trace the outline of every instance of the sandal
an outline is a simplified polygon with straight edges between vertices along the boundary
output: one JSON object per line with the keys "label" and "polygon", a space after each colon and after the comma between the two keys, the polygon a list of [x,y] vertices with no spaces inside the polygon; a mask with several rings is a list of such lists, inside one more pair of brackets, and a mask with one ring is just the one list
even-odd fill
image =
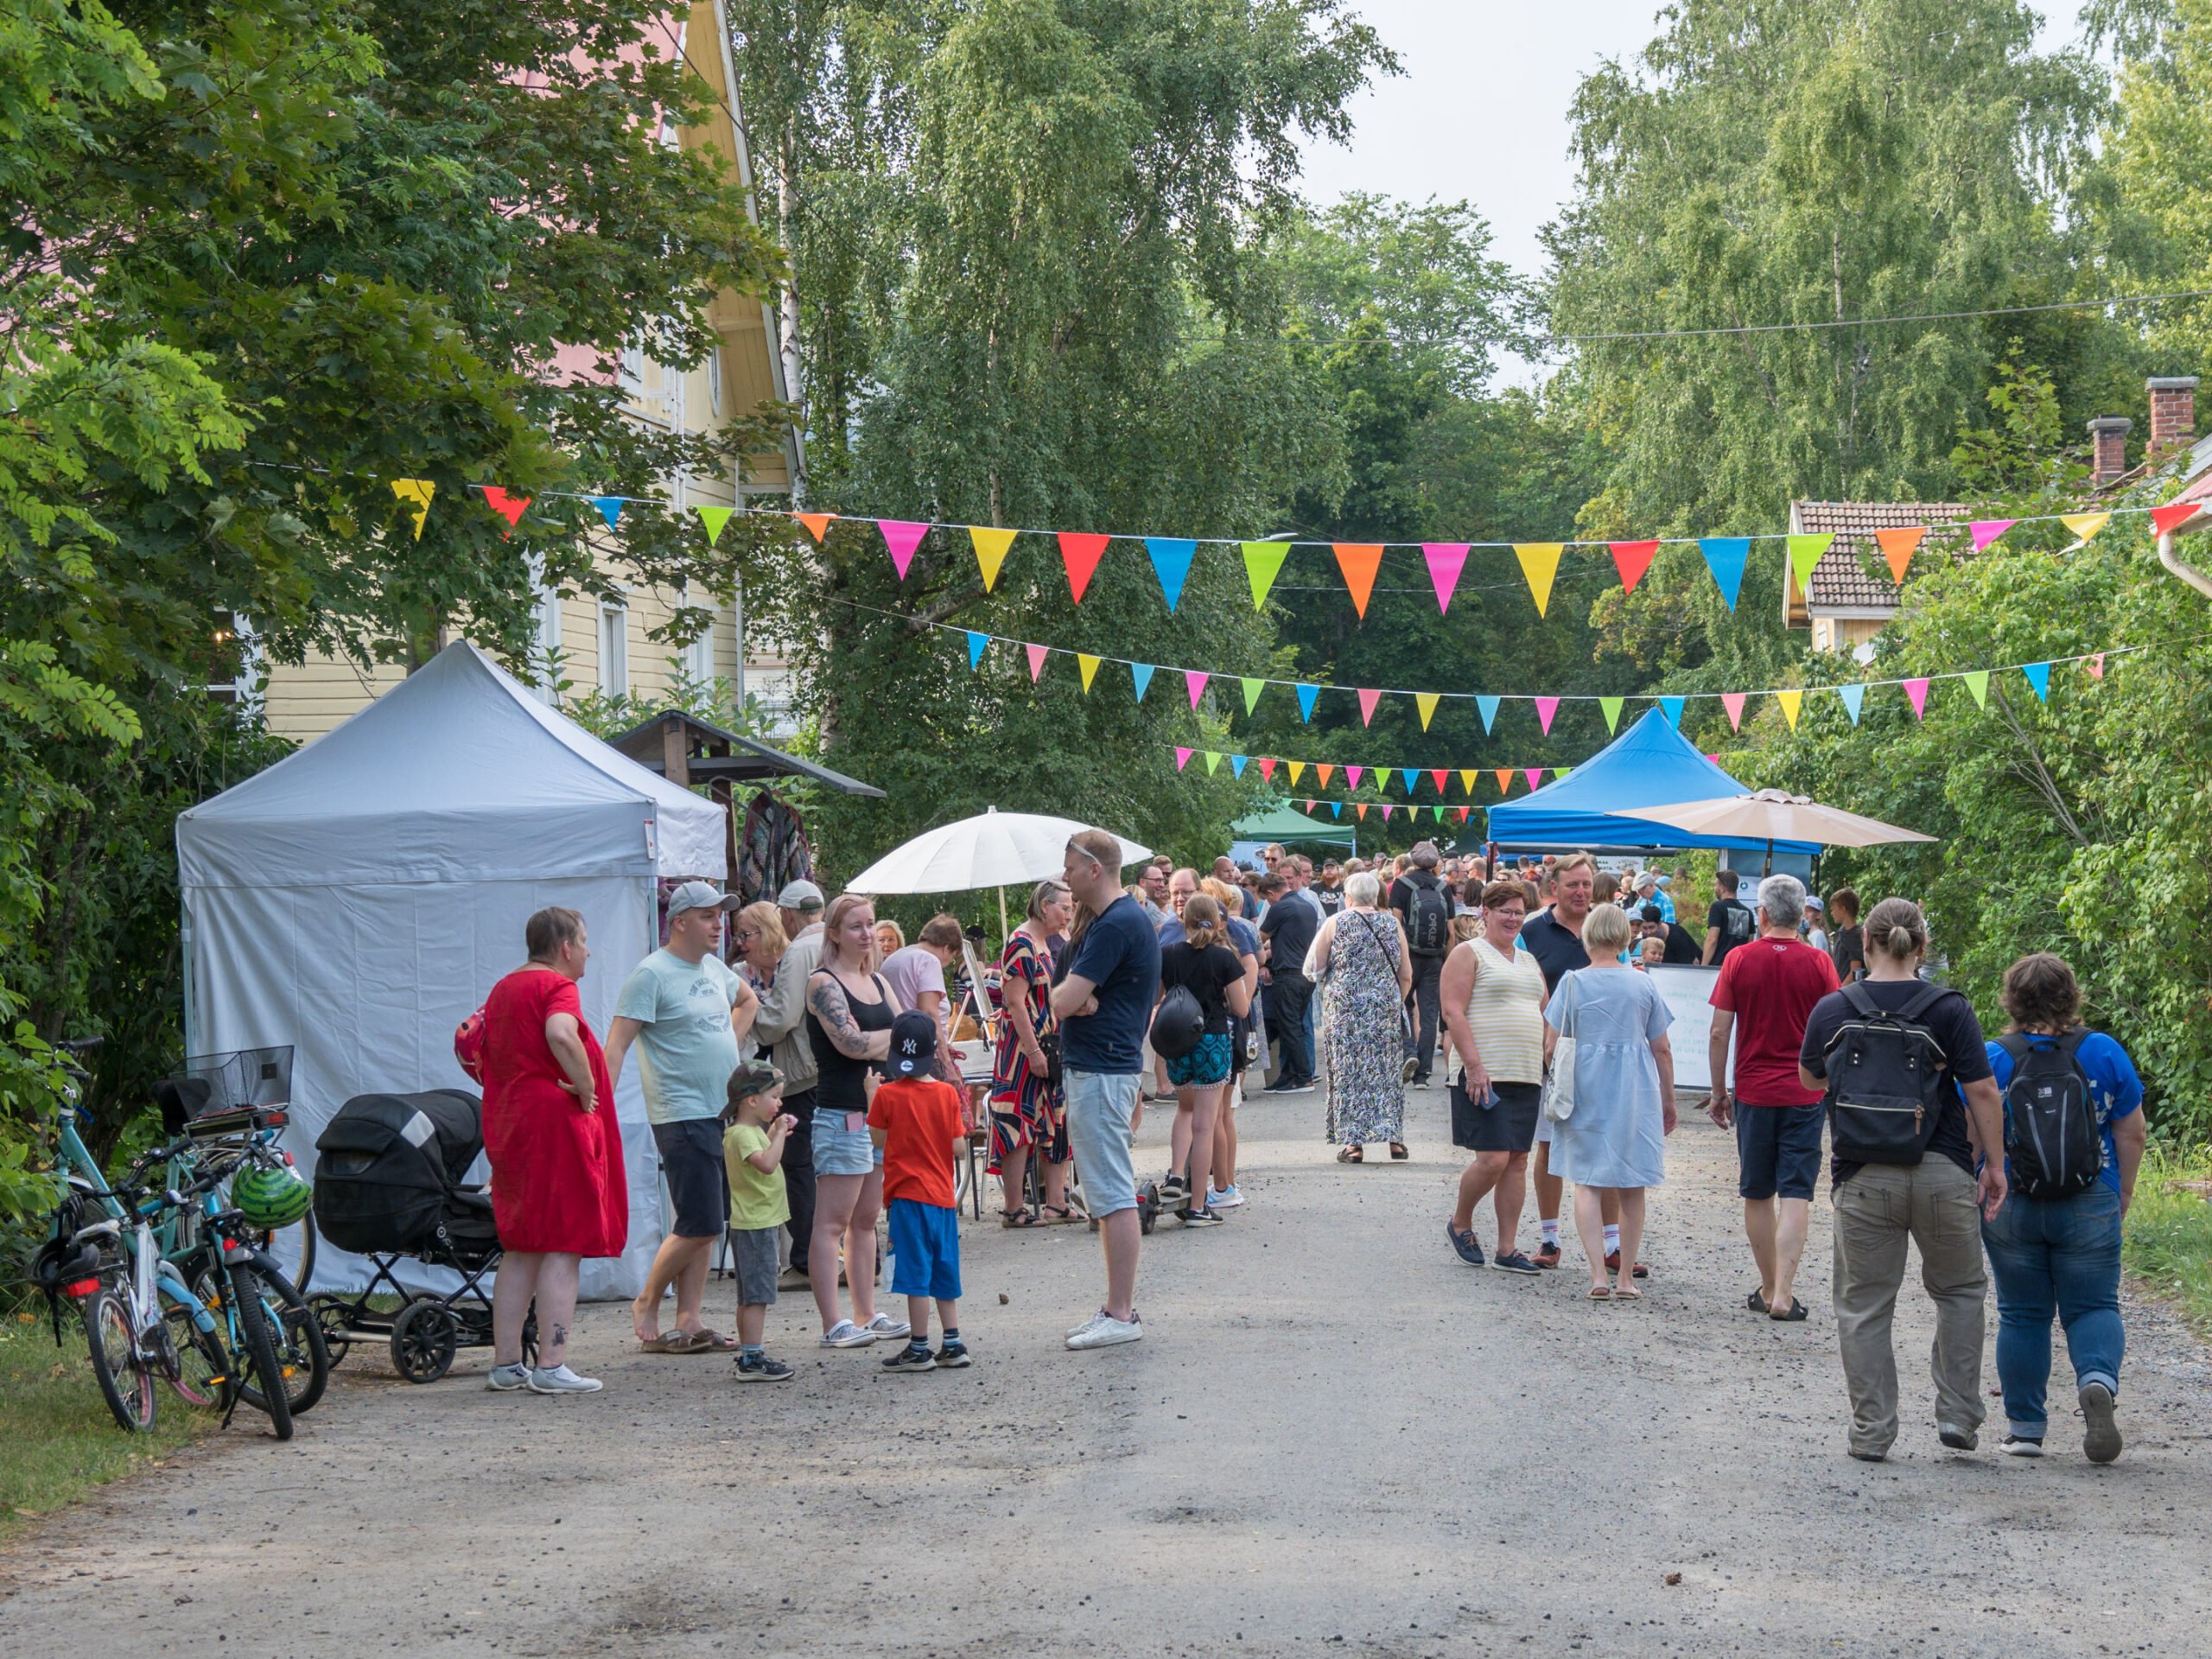
{"label": "sandal", "polygon": [[1586,1294],[1586,1300],[1590,1301],[1604,1301],[1611,1300],[1615,1293],[1608,1287],[1592,1287]]}
{"label": "sandal", "polygon": [[1776,1322],[1802,1322],[1808,1318],[1808,1311],[1802,1300],[1793,1297],[1790,1307],[1787,1312],[1769,1311],[1768,1318]]}
{"label": "sandal", "polygon": [[1643,1300],[1641,1292],[1633,1288],[1616,1288],[1612,1293],[1612,1300],[1638,1301]]}
{"label": "sandal", "polygon": [[1748,1294],[1745,1304],[1748,1310],[1761,1314],[1768,1314],[1770,1311],[1764,1299],[1763,1290],[1756,1289]]}
{"label": "sandal", "polygon": [[1337,1160],[1339,1163],[1359,1164],[1363,1162],[1363,1149],[1360,1146],[1351,1146],[1340,1148],[1337,1155]]}
{"label": "sandal", "polygon": [[1404,1143],[1392,1142],[1389,1147],[1390,1157],[1394,1160],[1402,1161],[1409,1160],[1409,1150]]}
{"label": "sandal", "polygon": [[1039,1224],[1025,1206],[1015,1210],[1001,1209],[1001,1227],[1005,1229],[1016,1229],[1031,1227]]}
{"label": "sandal", "polygon": [[678,1330],[667,1332],[643,1346],[645,1352],[673,1356],[689,1355],[702,1351],[702,1345],[698,1337],[693,1333]]}
{"label": "sandal", "polygon": [[720,1351],[731,1352],[739,1351],[742,1345],[735,1339],[709,1327],[704,1327],[692,1334],[692,1352]]}
{"label": "sandal", "polygon": [[1072,1205],[1054,1205],[1043,1204],[1039,1209],[1034,1224],[1044,1225],[1071,1224],[1084,1218]]}

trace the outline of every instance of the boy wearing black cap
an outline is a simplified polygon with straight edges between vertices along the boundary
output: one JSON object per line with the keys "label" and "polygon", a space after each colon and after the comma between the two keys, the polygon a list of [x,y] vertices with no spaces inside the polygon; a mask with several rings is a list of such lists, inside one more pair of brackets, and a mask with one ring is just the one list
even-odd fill
{"label": "boy wearing black cap", "polygon": [[[954,1168],[966,1138],[958,1090],[933,1076],[938,1049],[937,1027],[929,1015],[911,1009],[894,1018],[880,1083],[872,1074],[868,1126],[874,1144],[884,1150],[884,1186],[894,1267],[893,1293],[908,1297],[910,1332],[907,1346],[882,1363],[888,1371],[903,1372],[964,1367],[971,1362],[957,1328],[960,1293]],[[939,1320],[944,1344],[933,1356],[926,1341],[932,1298]]]}

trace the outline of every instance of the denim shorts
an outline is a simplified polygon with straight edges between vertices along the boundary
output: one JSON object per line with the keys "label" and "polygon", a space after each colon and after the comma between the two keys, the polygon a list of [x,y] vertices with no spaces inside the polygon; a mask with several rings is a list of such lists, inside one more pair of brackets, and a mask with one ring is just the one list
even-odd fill
{"label": "denim shorts", "polygon": [[961,1298],[957,1211],[903,1198],[888,1201],[888,1226],[893,1265],[892,1291],[893,1294],[931,1297],[942,1300],[957,1300]]}
{"label": "denim shorts", "polygon": [[811,1141],[813,1171],[816,1176],[866,1175],[881,1166],[882,1150],[874,1147],[863,1113],[851,1115],[861,1126],[856,1129],[848,1129],[846,1112],[817,1107],[812,1122]]}
{"label": "denim shorts", "polygon": [[1086,1209],[1093,1219],[1136,1207],[1136,1185],[1130,1141],[1130,1126],[1142,1081],[1141,1073],[1107,1074],[1069,1069],[1064,1073],[1068,1130]]}
{"label": "denim shorts", "polygon": [[1739,1098],[1735,1104],[1735,1127],[1739,1155],[1739,1195],[1755,1201],[1779,1197],[1809,1200],[1813,1198],[1821,1168],[1825,1107],[1819,1103],[1794,1106],[1766,1106],[1744,1103]]}

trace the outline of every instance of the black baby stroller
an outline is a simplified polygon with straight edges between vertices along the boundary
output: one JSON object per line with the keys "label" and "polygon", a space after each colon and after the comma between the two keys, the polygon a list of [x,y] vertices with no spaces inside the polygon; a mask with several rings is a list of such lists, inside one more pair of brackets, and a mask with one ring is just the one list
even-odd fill
{"label": "black baby stroller", "polygon": [[[502,1257],[491,1199],[482,1188],[462,1184],[483,1147],[480,1098],[462,1090],[444,1090],[411,1095],[370,1094],[347,1101],[318,1137],[315,1201],[317,1226],[330,1244],[366,1255],[377,1271],[366,1287],[353,1295],[324,1292],[309,1298],[336,1363],[356,1342],[387,1341],[394,1367],[410,1382],[427,1384],[446,1375],[459,1348],[489,1346],[493,1339],[491,1301],[480,1281]],[[391,1274],[402,1256],[458,1272],[463,1282],[445,1296],[406,1289]],[[524,1362],[535,1361],[537,1338],[534,1309],[524,1332]],[[395,1297],[397,1306],[380,1311],[372,1303]]]}

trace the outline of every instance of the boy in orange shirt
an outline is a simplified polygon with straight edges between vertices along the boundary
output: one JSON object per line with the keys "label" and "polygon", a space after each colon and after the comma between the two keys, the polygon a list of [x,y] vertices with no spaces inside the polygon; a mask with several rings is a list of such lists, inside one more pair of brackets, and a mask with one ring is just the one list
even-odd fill
{"label": "boy in orange shirt", "polygon": [[[928,1014],[911,1010],[895,1016],[880,1083],[872,1073],[868,1123],[872,1141],[884,1151],[884,1185],[894,1268],[893,1293],[908,1297],[910,1332],[907,1347],[882,1363],[887,1371],[922,1372],[971,1363],[957,1327],[960,1289],[955,1180],[956,1160],[966,1140],[959,1091],[932,1076],[938,1049],[937,1026]],[[933,1298],[944,1344],[933,1356],[926,1340]]]}

